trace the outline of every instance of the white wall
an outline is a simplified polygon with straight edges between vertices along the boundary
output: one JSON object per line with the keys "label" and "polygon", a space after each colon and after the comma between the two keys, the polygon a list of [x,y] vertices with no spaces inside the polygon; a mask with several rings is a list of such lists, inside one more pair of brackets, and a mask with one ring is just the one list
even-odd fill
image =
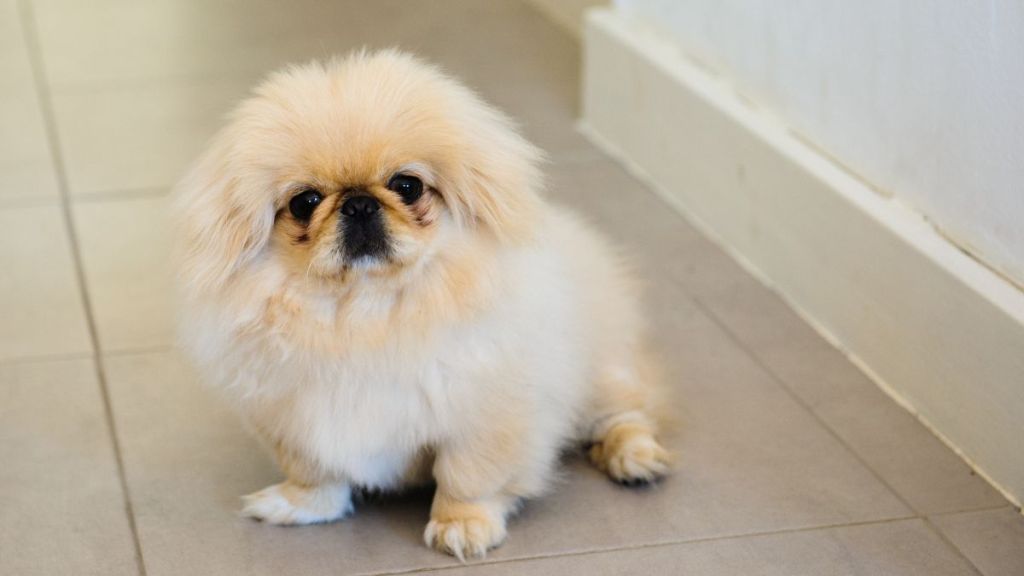
{"label": "white wall", "polygon": [[1024,3],[1020,0],[782,0],[616,0],[617,7],[671,35],[685,52],[722,73],[754,101],[778,114],[784,121],[869,182],[928,217],[946,236],[1019,283],[1024,285]]}
{"label": "white wall", "polygon": [[588,15],[584,39],[582,130],[595,142],[616,158],[777,292],[830,341],[850,356],[871,378],[934,431],[1017,504],[1024,500],[1024,453],[1021,449],[1024,397],[1024,292],[960,250],[900,200],[883,196],[799,137],[776,115],[739,94],[726,75],[713,75],[684,55],[675,41],[658,29],[619,10],[595,10]]}

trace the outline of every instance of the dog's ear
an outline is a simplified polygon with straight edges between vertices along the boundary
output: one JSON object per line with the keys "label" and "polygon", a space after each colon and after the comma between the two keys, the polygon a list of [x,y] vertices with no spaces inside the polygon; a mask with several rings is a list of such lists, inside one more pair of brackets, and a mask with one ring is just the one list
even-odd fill
{"label": "dog's ear", "polygon": [[453,180],[442,193],[456,217],[464,225],[481,227],[495,234],[500,240],[518,242],[530,237],[537,223],[541,203],[540,195],[543,184],[540,166],[543,159],[542,152],[522,137],[507,117],[472,97],[472,101],[460,107],[465,114],[461,150],[455,161]]}
{"label": "dog's ear", "polygon": [[232,142],[230,131],[226,130],[215,138],[210,147],[199,159],[176,188],[173,208],[177,243],[176,256],[181,287],[188,294],[200,294],[227,283],[234,273],[254,259],[267,245],[274,222],[274,208],[272,196],[267,190],[247,190],[246,175],[233,165]]}

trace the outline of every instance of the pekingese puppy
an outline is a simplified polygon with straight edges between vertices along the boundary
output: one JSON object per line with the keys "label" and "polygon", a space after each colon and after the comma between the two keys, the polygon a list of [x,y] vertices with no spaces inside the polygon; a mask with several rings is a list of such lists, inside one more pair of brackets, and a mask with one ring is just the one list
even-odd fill
{"label": "pekingese puppy", "polygon": [[353,487],[388,490],[434,481],[437,487],[424,537],[428,545],[463,558],[482,555],[506,537],[506,520],[522,499],[539,495],[552,483],[562,450],[575,444],[590,445],[589,458],[615,481],[628,484],[650,482],[668,471],[669,456],[657,440],[659,395],[645,350],[635,288],[604,241],[572,215],[542,198],[541,152],[518,134],[509,119],[452,78],[407,54],[386,50],[289,68],[270,76],[238,110],[176,189],[184,341],[207,379],[224,390],[258,436],[272,449],[287,479],[244,498],[244,514],[276,525],[331,522],[351,514]]}

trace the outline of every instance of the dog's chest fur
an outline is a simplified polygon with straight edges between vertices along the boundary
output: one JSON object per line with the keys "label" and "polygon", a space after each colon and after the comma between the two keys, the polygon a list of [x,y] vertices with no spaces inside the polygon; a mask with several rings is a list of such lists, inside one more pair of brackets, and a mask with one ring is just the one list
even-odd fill
{"label": "dog's chest fur", "polygon": [[261,381],[290,382],[274,394],[253,398],[243,410],[253,425],[274,443],[279,443],[333,475],[343,477],[355,484],[380,488],[395,488],[407,475],[411,464],[438,442],[468,427],[466,419],[487,392],[488,371],[516,369],[503,365],[502,359],[512,358],[506,331],[495,326],[508,321],[488,317],[421,340],[411,341],[396,335],[384,346],[331,360],[320,357],[314,362],[307,353],[275,358],[268,356],[250,359],[248,370],[265,374]]}

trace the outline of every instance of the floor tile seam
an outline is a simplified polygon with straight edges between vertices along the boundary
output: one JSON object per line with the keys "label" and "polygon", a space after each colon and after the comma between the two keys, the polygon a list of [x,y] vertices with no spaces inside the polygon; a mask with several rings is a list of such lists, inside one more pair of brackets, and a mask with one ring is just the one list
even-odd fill
{"label": "floor tile seam", "polygon": [[1013,504],[1007,501],[1005,504],[961,509],[946,511],[929,513],[922,516],[931,519],[938,519],[952,516],[968,514],[977,514],[1005,510],[1011,510],[1019,514],[1023,512]]}
{"label": "floor tile seam", "polygon": [[78,360],[89,360],[93,359],[94,355],[92,351],[75,352],[51,354],[44,353],[40,354],[29,354],[21,355],[0,359],[0,367],[5,367],[66,362]]}
{"label": "floor tile seam", "polygon": [[60,195],[55,194],[35,197],[28,196],[12,197],[0,199],[0,212],[19,210],[44,207],[59,207],[61,203]]}
{"label": "floor tile seam", "polygon": [[122,493],[124,510],[133,541],[135,561],[138,573],[142,576],[146,576],[146,569],[133,505],[115,420],[112,409],[112,403],[99,345],[99,339],[87,284],[85,280],[85,271],[70,203],[69,185],[53,107],[53,100],[47,80],[37,24],[30,0],[18,0],[17,7],[20,23],[23,29],[31,67],[34,85],[42,112],[49,150],[57,180],[63,223],[67,232],[80,299],[83,307],[92,348],[92,357],[97,378],[110,442],[114,453],[118,479]]}
{"label": "floor tile seam", "polygon": [[172,186],[154,186],[150,187],[99,189],[95,190],[74,192],[70,194],[72,204],[108,203],[125,200],[131,200],[157,198],[169,196]]}

